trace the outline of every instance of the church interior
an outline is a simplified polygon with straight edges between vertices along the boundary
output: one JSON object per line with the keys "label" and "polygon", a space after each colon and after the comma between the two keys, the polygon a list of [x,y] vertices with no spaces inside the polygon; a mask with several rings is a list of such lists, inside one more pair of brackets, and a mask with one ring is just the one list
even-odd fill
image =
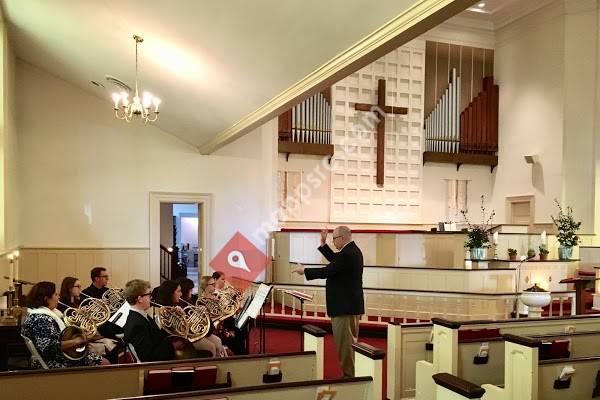
{"label": "church interior", "polygon": [[[37,399],[43,386],[48,399],[60,398],[65,386],[92,399],[294,399],[539,400],[600,398],[600,315],[600,185],[600,0],[368,0],[213,2],[190,0],[126,1],[1,0],[0,55],[0,390],[10,398]],[[346,237],[362,251],[360,278],[364,307],[352,345],[354,377],[342,373],[331,311],[331,285],[342,273],[312,280],[296,268],[330,268],[332,260],[319,250],[325,243],[342,254]],[[127,327],[139,312],[171,341],[172,359],[146,358]],[[60,336],[54,355],[66,362],[52,364],[26,325],[46,317]],[[69,289],[87,287],[75,304],[63,304],[65,278],[73,277]],[[39,305],[33,301],[41,282],[54,287]],[[67,311],[53,316],[53,292]],[[83,365],[84,355],[69,356],[69,349],[80,350],[97,364]],[[165,303],[159,299],[171,281],[175,282]],[[64,346],[80,337],[85,346]]]}

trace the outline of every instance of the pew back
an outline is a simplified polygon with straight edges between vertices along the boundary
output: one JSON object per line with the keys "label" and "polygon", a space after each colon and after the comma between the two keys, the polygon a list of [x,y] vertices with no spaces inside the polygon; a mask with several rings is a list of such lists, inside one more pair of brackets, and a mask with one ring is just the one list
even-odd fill
{"label": "pew back", "polygon": [[77,393],[89,400],[128,396],[139,396],[143,394],[144,377],[147,371],[152,370],[191,366],[218,366],[217,382],[225,382],[228,371],[231,375],[232,387],[254,386],[262,382],[262,375],[268,371],[268,363],[271,358],[276,358],[281,362],[282,382],[306,381],[316,378],[316,355],[314,351],[306,352],[241,356],[213,359],[201,359],[133,364],[74,368],[56,370],[14,371],[0,373],[0,386],[4,397],[27,400],[39,400],[41,394],[39,388],[43,388],[43,398],[63,398],[67,389],[69,393]]}
{"label": "pew back", "polygon": [[[503,343],[491,344],[491,351],[500,356],[494,365],[496,373],[492,376],[472,364],[472,353],[476,353],[480,343],[473,344],[468,357],[465,353],[460,359],[460,346],[445,345],[432,351],[435,355],[433,363],[426,358],[417,363],[415,382],[400,382],[401,391],[388,392],[388,398],[395,400],[414,397],[418,386],[425,397],[436,390],[431,376],[440,372],[448,372],[477,384],[495,381],[500,385],[503,381]],[[527,336],[550,333],[559,335],[566,330],[577,332],[600,331],[600,314],[567,317],[504,320],[500,321],[475,321],[457,322],[440,320],[436,322],[455,331],[454,337],[458,338],[460,331],[469,330],[498,329],[499,334],[514,334]],[[443,363],[444,367],[440,369],[440,364],[436,365],[435,356]],[[396,368],[388,363],[388,374]],[[405,365],[401,368],[414,368],[414,364],[410,366]],[[400,358],[400,362],[404,363],[404,359]]]}
{"label": "pew back", "polygon": [[[264,385],[231,389],[223,389],[201,392],[190,392],[178,394],[162,395],[149,397],[145,396],[122,398],[117,400],[144,400],[148,399],[157,400],[177,399],[182,400],[220,400],[224,399],[231,400],[298,400],[317,399],[320,392],[324,390],[335,391],[335,399],[370,400],[369,395],[371,391],[372,378],[368,377],[318,380],[280,384]],[[323,396],[323,400],[328,398]]]}
{"label": "pew back", "polygon": [[[600,395],[591,396],[595,389],[599,389],[597,379],[598,372],[600,371],[600,357],[585,357],[583,358],[571,359],[567,361],[554,360],[540,361],[538,371],[538,399],[543,400],[584,399],[590,399],[595,398]],[[554,382],[558,377],[565,366],[572,366],[576,372],[572,375],[569,387],[562,389],[554,389]]]}
{"label": "pew back", "polygon": [[[387,397],[392,400],[415,397],[416,375],[415,363],[422,360],[433,362],[433,352],[425,350],[425,345],[429,342],[433,324],[423,323],[421,324],[388,324],[387,378]],[[495,328],[499,328],[502,334],[509,333],[519,335],[531,335],[549,333],[558,334],[565,331],[568,326],[575,332],[600,331],[600,314],[565,317],[541,318],[528,318],[493,321],[468,321],[461,323],[459,330],[471,330]],[[472,364],[473,358],[472,354],[477,352],[480,343],[475,343],[470,348],[465,348],[461,358],[460,364],[466,375],[474,377],[472,382],[480,384],[481,380],[478,375],[481,370]],[[504,364],[504,342],[496,343],[492,341],[490,345],[490,354],[500,354],[499,360],[494,360],[493,369],[500,367],[500,371],[491,377],[484,375],[486,383],[491,379],[499,384],[503,381],[504,374],[502,368]]]}
{"label": "pew back", "polygon": [[[464,342],[459,342],[458,376],[477,385],[486,384],[500,385],[504,383],[504,340],[501,336],[497,338],[489,338],[476,341]],[[587,332],[575,332],[570,334],[562,333],[555,334],[535,335],[529,337],[545,341],[562,340],[570,340],[570,359],[600,356],[600,348],[597,343],[600,343],[600,331],[591,331]],[[474,358],[478,353],[482,343],[487,343],[489,348],[488,353],[488,358],[486,364],[476,364]]]}

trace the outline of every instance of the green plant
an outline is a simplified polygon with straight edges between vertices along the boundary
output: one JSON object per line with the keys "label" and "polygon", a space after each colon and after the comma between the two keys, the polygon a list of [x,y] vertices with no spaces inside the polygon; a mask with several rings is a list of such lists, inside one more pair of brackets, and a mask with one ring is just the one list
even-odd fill
{"label": "green plant", "polygon": [[480,205],[482,220],[482,224],[472,224],[467,217],[467,213],[465,210],[461,210],[461,214],[463,215],[464,219],[468,226],[467,239],[464,246],[469,249],[487,247],[489,247],[489,237],[492,227],[491,223],[493,218],[495,215],[494,209],[486,219],[486,209],[484,205],[484,197],[482,194],[481,199],[481,207]]}
{"label": "green plant", "polygon": [[559,210],[558,217],[550,216],[558,230],[557,239],[561,246],[566,247],[571,247],[576,246],[579,242],[579,238],[576,232],[581,227],[581,222],[576,222],[572,215],[572,208],[568,205],[565,212],[559,202],[555,198],[555,202]]}
{"label": "green plant", "polygon": [[543,245],[543,244],[539,246],[539,254],[545,254],[545,255],[549,254],[549,250],[547,249],[546,245]]}
{"label": "green plant", "polygon": [[530,248],[527,253],[527,258],[530,258],[535,257],[536,254],[535,249],[531,248]]}
{"label": "green plant", "polygon": [[516,256],[518,252],[517,251],[516,249],[510,248],[509,247],[508,252],[509,256]]}

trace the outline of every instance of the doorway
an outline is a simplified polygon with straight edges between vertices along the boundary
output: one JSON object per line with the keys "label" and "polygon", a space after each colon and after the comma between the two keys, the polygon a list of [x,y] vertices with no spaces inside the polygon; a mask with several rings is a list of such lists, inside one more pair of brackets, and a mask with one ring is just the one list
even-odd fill
{"label": "doorway", "polygon": [[195,289],[198,285],[198,279],[206,269],[207,261],[206,251],[209,241],[207,235],[209,231],[211,195],[201,194],[157,193],[150,193],[150,277],[151,285],[155,287],[165,280],[186,277],[194,281]]}

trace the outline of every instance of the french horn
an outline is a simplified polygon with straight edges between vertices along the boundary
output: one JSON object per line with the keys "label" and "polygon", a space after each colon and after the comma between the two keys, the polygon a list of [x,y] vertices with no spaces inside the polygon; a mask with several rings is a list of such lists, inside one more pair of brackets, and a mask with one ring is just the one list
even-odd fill
{"label": "french horn", "polygon": [[197,352],[190,339],[195,335],[190,335],[190,325],[184,311],[180,307],[167,306],[163,306],[157,303],[151,302],[152,305],[159,307],[157,317],[162,329],[163,329],[169,334],[168,339],[173,345],[175,349],[175,359],[187,359],[197,357]]}
{"label": "french horn", "polygon": [[111,288],[104,292],[102,296],[102,300],[109,308],[112,315],[114,313],[122,307],[126,300],[122,294],[122,289],[113,289]]}
{"label": "french horn", "polygon": [[86,337],[90,338],[96,335],[98,327],[108,321],[111,315],[110,308],[101,300],[93,298],[86,298],[81,303],[78,308],[68,307],[64,313],[64,317],[65,325],[79,327],[83,332]]}

